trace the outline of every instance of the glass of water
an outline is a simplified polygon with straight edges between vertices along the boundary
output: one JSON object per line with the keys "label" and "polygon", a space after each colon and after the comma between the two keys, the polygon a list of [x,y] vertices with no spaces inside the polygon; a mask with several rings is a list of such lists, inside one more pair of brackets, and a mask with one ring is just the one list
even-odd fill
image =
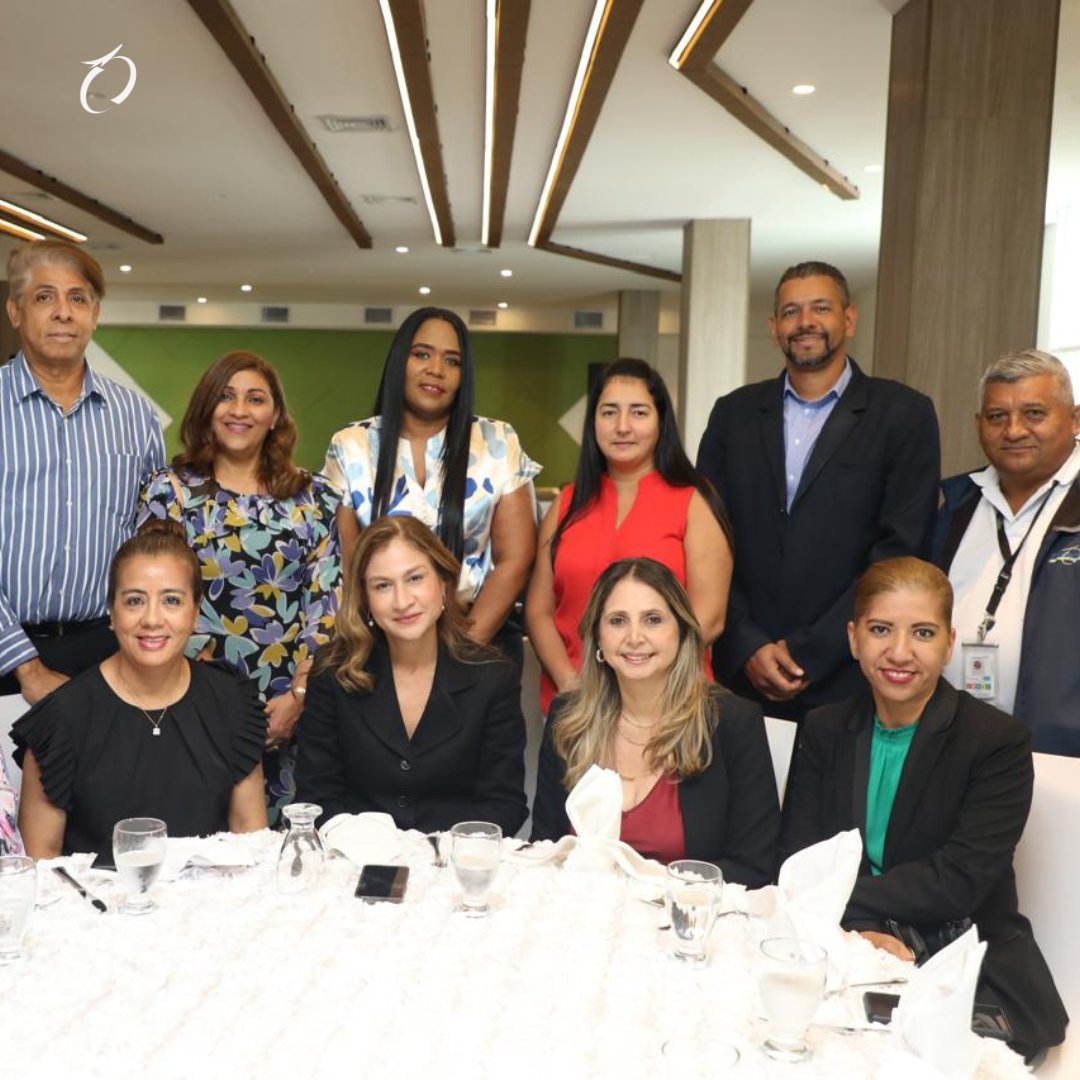
{"label": "glass of water", "polygon": [[488,894],[497,872],[501,856],[502,830],[497,824],[473,821],[460,823],[453,827],[450,834],[451,844],[450,861],[463,892],[463,898],[460,910],[470,917],[484,917],[490,913]]}
{"label": "glass of water", "polygon": [[711,863],[695,860],[677,860],[668,865],[667,903],[672,930],[676,938],[675,959],[699,967],[706,963],[706,942],[715,922],[720,905],[723,880],[720,868]]}
{"label": "glass of water", "polygon": [[793,938],[773,938],[764,940],[760,946],[762,958],[758,979],[758,987],[768,1022],[768,1033],[763,1045],[765,1053],[773,1059],[791,1063],[801,1061],[812,1055],[805,1041],[805,1033],[823,997],[826,980],[826,950],[811,942]]}
{"label": "glass of water", "polygon": [[120,911],[129,914],[144,914],[156,909],[157,905],[148,893],[160,874],[166,853],[167,829],[165,822],[154,818],[129,818],[116,823],[113,833],[113,846],[114,860],[125,899]]}
{"label": "glass of water", "polygon": [[35,905],[37,892],[37,874],[35,861],[27,856],[0,856],[0,965],[11,962],[19,957],[30,914]]}
{"label": "glass of water", "polygon": [[322,812],[322,806],[309,803],[292,803],[282,808],[282,814],[288,823],[288,831],[283,841],[278,860],[276,878],[278,892],[287,894],[305,892],[318,882],[326,855],[314,823]]}

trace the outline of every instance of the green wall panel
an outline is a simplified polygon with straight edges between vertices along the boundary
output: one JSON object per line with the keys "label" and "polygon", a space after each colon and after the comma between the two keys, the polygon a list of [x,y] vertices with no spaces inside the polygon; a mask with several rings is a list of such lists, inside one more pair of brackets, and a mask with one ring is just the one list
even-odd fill
{"label": "green wall panel", "polygon": [[[262,355],[275,366],[284,381],[289,407],[299,426],[298,462],[311,469],[321,466],[331,434],[348,423],[369,416],[391,336],[391,332],[245,328],[109,327],[99,327],[94,339],[175,419],[166,436],[169,455],[177,451],[179,423],[191,392],[202,372],[217,358],[232,350],[245,349]],[[546,466],[539,482],[562,485],[572,479],[577,459],[577,444],[558,425],[559,418],[585,392],[588,364],[616,358],[615,336],[487,333],[473,336],[477,367],[477,412],[513,423],[529,455]]]}

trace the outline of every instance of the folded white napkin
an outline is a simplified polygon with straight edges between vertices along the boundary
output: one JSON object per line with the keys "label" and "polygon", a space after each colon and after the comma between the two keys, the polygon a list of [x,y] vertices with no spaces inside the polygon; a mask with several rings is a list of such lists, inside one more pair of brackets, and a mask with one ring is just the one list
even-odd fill
{"label": "folded white napkin", "polygon": [[979,941],[974,927],[913,971],[891,1022],[900,1047],[948,1080],[967,1080],[973,1075],[980,1056],[979,1038],[970,1030],[976,986],[987,943]]}
{"label": "folded white napkin", "polygon": [[162,880],[169,881],[175,879],[187,865],[209,868],[237,869],[255,866],[258,861],[256,854],[249,845],[235,838],[230,839],[226,834],[207,838],[171,837],[167,839],[166,854],[161,873]]}
{"label": "folded white napkin", "polygon": [[382,813],[367,812],[359,814],[338,814],[327,821],[318,831],[327,854],[338,852],[359,867],[368,864],[384,864],[396,857],[400,849],[400,836],[391,815]]}
{"label": "folded white napkin", "polygon": [[616,772],[593,764],[569,794],[566,801],[567,814],[575,835],[568,835],[555,842],[540,842],[519,851],[504,853],[508,861],[523,865],[545,863],[565,858],[566,868],[576,870],[606,871],[617,865],[632,878],[663,888],[667,880],[666,868],[658,862],[646,858],[620,840],[622,805],[622,787]]}

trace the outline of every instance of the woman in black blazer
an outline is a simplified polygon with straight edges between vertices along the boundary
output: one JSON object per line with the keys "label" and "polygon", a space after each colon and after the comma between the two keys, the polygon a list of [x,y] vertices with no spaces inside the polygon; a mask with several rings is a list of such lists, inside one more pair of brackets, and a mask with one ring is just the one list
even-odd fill
{"label": "woman in black blazer", "polygon": [[1062,1041],[1068,1018],[1027,920],[1019,913],[1012,859],[1030,808],[1033,780],[1029,730],[1017,720],[951,686],[940,677],[953,648],[951,587],[943,572],[920,560],[908,557],[879,561],[858,580],[849,632],[852,651],[871,687],[871,695],[814,710],[802,725],[785,807],[783,846],[786,854],[855,827],[864,837],[864,860],[842,921],[845,928],[862,932],[877,946],[919,963],[975,924],[988,945],[976,998],[1002,1006],[1014,1030],[1013,1047],[1027,1057]]}
{"label": "woman in black blazer", "polygon": [[564,804],[568,792],[593,763],[619,772],[623,791],[622,839],[646,856],[667,862],[686,857],[719,864],[726,879],[756,888],[771,881],[775,870],[780,818],[776,787],[761,709],[706,681],[703,663],[704,642],[686,594],[670,570],[653,559],[639,558],[616,561],[598,578],[582,621],[583,666],[579,686],[554,701],[541,751],[533,819],[533,839],[556,839],[571,831]]}
{"label": "woman in black blazer", "polygon": [[297,797],[321,805],[324,819],[341,812],[379,811],[391,814],[401,829],[444,830],[466,819],[491,821],[512,836],[527,816],[523,760],[525,733],[514,669],[495,652],[469,642],[465,615],[455,597],[460,565],[426,526],[409,516],[382,517],[363,532],[351,556],[333,642],[319,654],[308,690],[299,736]]}

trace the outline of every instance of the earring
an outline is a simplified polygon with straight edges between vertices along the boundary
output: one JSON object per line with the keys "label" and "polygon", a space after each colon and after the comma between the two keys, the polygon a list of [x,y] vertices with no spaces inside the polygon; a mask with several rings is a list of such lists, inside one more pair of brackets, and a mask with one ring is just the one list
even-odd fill
{"label": "earring", "polygon": [[368,627],[373,629],[375,626],[375,622],[374,617],[369,614],[365,621]]}
{"label": "earring", "polygon": [[605,660],[602,651],[601,647],[598,647],[595,654],[597,662],[601,664],[605,663]]}

